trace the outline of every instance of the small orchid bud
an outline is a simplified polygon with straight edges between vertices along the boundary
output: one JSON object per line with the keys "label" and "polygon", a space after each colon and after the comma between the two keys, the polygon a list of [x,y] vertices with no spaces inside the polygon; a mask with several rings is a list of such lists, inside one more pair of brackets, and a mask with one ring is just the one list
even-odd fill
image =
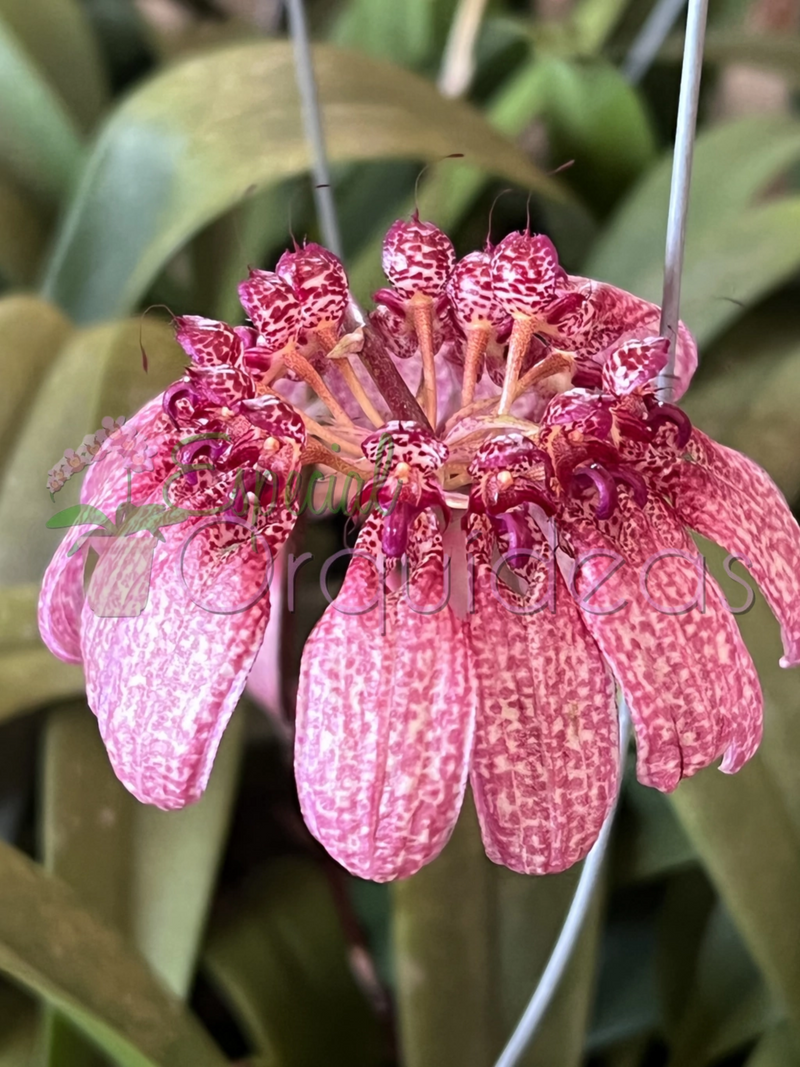
{"label": "small orchid bud", "polygon": [[389,229],[383,242],[382,263],[384,272],[396,290],[405,297],[410,298],[418,294],[433,297],[438,296],[444,289],[456,260],[454,247],[448,236],[431,222],[421,222],[417,216],[410,221],[398,220]]}
{"label": "small orchid bud", "polygon": [[187,315],[175,317],[176,340],[197,366],[212,366],[222,364],[232,365],[239,362],[243,353],[244,347],[234,328],[226,323],[195,315]]}
{"label": "small orchid bud", "polygon": [[332,253],[317,243],[308,243],[302,248],[282,255],[276,267],[276,274],[290,287],[301,307],[301,328],[305,330],[338,327],[346,311],[349,298],[348,281],[342,262]]}
{"label": "small orchid bud", "polygon": [[248,315],[261,336],[263,347],[271,353],[281,350],[296,338],[300,326],[302,310],[300,304],[291,287],[274,272],[253,269],[247,280],[243,281],[238,288],[240,300]]}
{"label": "small orchid bud", "polygon": [[568,278],[559,263],[557,252],[551,240],[543,235],[516,232],[510,234],[499,243],[493,252],[491,264],[492,284],[495,297],[508,314],[518,317],[534,316],[545,306],[555,299],[559,285]]}
{"label": "small orchid bud", "polygon": [[492,276],[492,255],[486,252],[473,252],[461,259],[456,265],[447,284],[447,293],[455,316],[460,326],[464,329],[474,325],[485,324],[490,326],[495,330],[500,330],[507,325],[509,316],[507,312],[498,301],[493,289]]}

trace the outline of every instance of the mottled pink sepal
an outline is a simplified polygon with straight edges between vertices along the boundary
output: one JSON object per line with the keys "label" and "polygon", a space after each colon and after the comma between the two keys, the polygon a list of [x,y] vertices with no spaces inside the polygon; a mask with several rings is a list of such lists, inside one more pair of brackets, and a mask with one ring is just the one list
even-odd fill
{"label": "mottled pink sepal", "polygon": [[[377,534],[366,527],[357,546],[368,558],[353,558],[340,596],[325,612],[304,648],[298,696],[295,768],[301,805],[307,825],[334,858],[355,875],[381,882],[410,875],[438,855],[450,836],[463,799],[474,727],[475,695],[463,625],[443,602],[441,540],[430,529],[428,516],[419,517],[415,531],[419,557],[413,562],[409,587],[383,596],[375,565]],[[420,530],[430,531],[420,546]]]}

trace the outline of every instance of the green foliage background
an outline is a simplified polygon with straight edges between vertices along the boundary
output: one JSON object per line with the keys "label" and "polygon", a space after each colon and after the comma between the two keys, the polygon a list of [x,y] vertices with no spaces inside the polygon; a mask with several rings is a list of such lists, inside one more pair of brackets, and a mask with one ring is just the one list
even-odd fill
{"label": "green foliage background", "polygon": [[[295,232],[316,235],[291,52],[276,3],[221,0],[0,0],[0,958],[0,1067],[220,1067],[231,1060],[257,1067],[490,1067],[529,997],[568,907],[579,871],[534,880],[494,867],[484,857],[469,804],[442,858],[392,890],[349,878],[321,853],[302,826],[294,796],[286,731],[245,700],[232,721],[206,797],[195,808],[170,815],[138,805],[114,779],[82,693],[81,671],[55,661],[40,643],[35,618],[37,584],[58,536],[44,527],[54,508],[44,487],[46,470],[108,415],[128,414],[180,373],[181,355],[162,316],[139,314],[149,304],[236,320],[235,283],[251,264],[270,266],[287,241],[290,209]],[[385,225],[410,209],[419,164],[464,153],[427,171],[420,184],[420,210],[451,232],[461,253],[483,242],[490,203],[501,187],[516,188],[494,208],[495,234],[522,224],[529,190],[534,226],[553,234],[567,268],[611,281],[651,299],[659,299],[680,44],[670,39],[640,87],[626,83],[619,64],[649,10],[648,0],[573,0],[550,14],[525,0],[491,2],[483,17],[469,102],[444,99],[435,84],[457,0],[318,0],[309,4],[323,112],[352,285],[362,299],[380,284],[379,249]],[[709,769],[667,798],[627,781],[603,884],[559,993],[524,1063],[529,1067],[794,1067],[800,1055],[800,674],[779,671],[777,629],[762,600],[739,619],[766,688],[767,724],[762,752],[733,780]],[[683,316],[701,342],[701,369],[685,404],[699,426],[765,465],[792,503],[800,496],[800,122],[793,94],[800,80],[798,33],[763,32],[742,0],[713,0],[684,276]],[[786,103],[772,115],[724,116],[725,74],[741,63],[780,79]],[[300,642],[322,607],[310,573],[286,661],[289,698]],[[321,524],[307,531],[319,556],[335,548],[338,532]],[[150,364],[142,369],[140,333]]]}

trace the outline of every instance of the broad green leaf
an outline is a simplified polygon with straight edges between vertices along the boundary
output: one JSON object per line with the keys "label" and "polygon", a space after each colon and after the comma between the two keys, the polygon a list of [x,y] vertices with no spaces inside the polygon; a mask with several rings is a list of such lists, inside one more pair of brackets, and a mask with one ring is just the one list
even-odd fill
{"label": "broad green leaf", "polygon": [[575,160],[564,177],[586,202],[600,212],[606,212],[655,158],[655,142],[652,127],[639,96],[614,68],[605,62],[579,63],[557,58],[540,59],[547,87],[544,120],[549,134],[551,158],[556,164]]}
{"label": "broad green leaf", "polygon": [[36,0],[35,5],[26,0],[0,0],[0,16],[15,34],[43,75],[57,92],[83,130],[89,131],[98,118],[108,94],[98,48],[81,3],[77,0]]}
{"label": "broad green leaf", "polygon": [[[142,322],[137,319],[105,324],[75,332],[49,367],[29,408],[27,420],[7,452],[7,464],[0,480],[0,527],[5,531],[0,557],[0,581],[13,583],[38,580],[59,540],[59,533],[47,530],[45,525],[54,512],[75,502],[81,477],[74,477],[52,502],[45,486],[47,471],[59,460],[66,448],[76,448],[87,434],[95,433],[105,416],[129,415],[182,373],[183,357],[167,326],[155,320]],[[149,372],[143,370],[139,334],[148,354]]]}
{"label": "broad green leaf", "polygon": [[[13,444],[33,403],[36,392],[42,380],[55,361],[59,350],[71,333],[72,327],[58,309],[34,296],[21,294],[0,298],[0,364],[3,376],[3,387],[0,393],[0,471],[4,470],[7,459],[13,450]],[[44,485],[47,470],[52,463],[42,470],[43,476],[37,479],[37,485]]]}
{"label": "broad green leaf", "polygon": [[10,587],[0,587],[0,654],[23,648],[40,645],[37,620],[37,610],[39,589],[36,584]]}
{"label": "broad green leaf", "polygon": [[[206,794],[199,803],[183,811],[166,813],[136,802],[115,777],[99,735],[95,719],[84,701],[52,711],[46,733],[42,836],[45,867],[71,886],[94,916],[118,929],[142,954],[167,987],[184,1000],[188,995],[226,835],[235,790],[245,718],[244,709],[234,716],[221,745]],[[48,1019],[42,1043],[49,1049],[54,1067],[59,1067],[56,1044],[63,1040],[79,1041],[79,1037],[66,1038],[67,1022],[58,1013]]]}
{"label": "broad green leaf", "polygon": [[0,17],[0,163],[24,188],[29,189],[45,201],[57,201],[69,192],[76,178],[82,162],[82,149],[76,129],[64,106],[36,68],[7,24]]}
{"label": "broad green leaf", "polygon": [[595,54],[601,49],[628,5],[628,0],[581,0],[575,6],[570,17],[571,28],[582,51],[588,54]]}
{"label": "broad green leaf", "polygon": [[[181,63],[141,87],[117,109],[96,145],[61,232],[45,284],[45,293],[82,323],[130,310],[173,252],[204,225],[241,200],[250,188],[277,182],[307,170],[309,162],[296,88],[291,45],[281,41],[225,48]],[[558,198],[560,190],[467,104],[442,99],[432,84],[404,70],[325,45],[315,49],[315,61],[331,162],[387,158],[436,158],[450,151],[461,151],[486,170]]]}
{"label": "broad green leaf", "polygon": [[674,1067],[700,1067],[719,1059],[751,1041],[779,1020],[780,1016],[759,972],[743,944],[735,926],[723,905],[718,901],[711,915],[702,940],[693,979],[687,992],[685,1011],[676,1028],[671,1044],[670,1064]]}
{"label": "broad green leaf", "polygon": [[87,912],[70,889],[12,847],[0,843],[0,970],[59,1009],[122,1067],[223,1067],[226,1061],[205,1032],[174,996],[165,991],[138,956],[127,948],[121,937]]}
{"label": "broad green leaf", "polygon": [[348,948],[328,881],[315,863],[297,857],[272,860],[262,874],[253,876],[226,908],[222,907],[212,927],[203,960],[210,977],[227,1002],[257,1053],[282,1067],[308,1067],[323,1063],[332,1067],[378,1067],[385,1062],[386,1051],[377,1020],[355,982],[348,958]]}
{"label": "broad green leaf", "polygon": [[[761,117],[736,121],[713,129],[697,139],[683,281],[682,314],[701,342],[707,342],[741,314],[740,303],[752,303],[792,273],[800,261],[800,205],[794,197],[751,206],[752,200],[800,155],[800,124],[783,117]],[[609,281],[656,301],[660,300],[663,268],[663,255],[671,162],[671,153],[646,175],[622,206],[594,248],[584,268],[585,273]]]}
{"label": "broad green leaf", "polygon": [[[449,843],[440,857],[416,875],[394,885],[396,963],[403,1063],[410,1067],[480,1067],[495,1060],[522,1014],[548,959],[572,899],[579,873],[577,868],[563,874],[541,878],[525,877],[491,864],[485,856],[472,801],[468,801]],[[601,900],[596,900],[567,972],[537,1036],[521,1062],[527,1067],[571,1067],[579,1065],[594,982],[594,966]]]}
{"label": "broad green leaf", "polygon": [[800,893],[800,839],[785,807],[780,792],[762,755],[758,754],[734,777],[724,775],[712,767],[681,783],[671,798],[679,818],[737,925],[749,949],[782,1006],[795,1022],[800,1024],[800,941],[786,935],[787,926],[793,922]]}
{"label": "broad green leaf", "polygon": [[655,913],[651,893],[640,891],[627,897],[625,905],[612,909],[605,927],[600,948],[600,961],[595,1001],[588,1041],[588,1049],[593,1052],[641,1034],[653,1032],[658,1023],[656,952],[657,946]]}
{"label": "broad green leaf", "polygon": [[[498,929],[503,999],[503,1040],[508,1038],[528,1003],[559,933],[574,893],[579,870],[534,879],[496,867],[492,872],[496,884],[495,925]],[[583,1062],[587,1027],[594,998],[604,893],[600,891],[594,898],[562,979],[535,1038],[519,1061],[522,1067],[579,1067]]]}
{"label": "broad green leaf", "polygon": [[652,879],[692,863],[695,859],[692,847],[664,796],[655,790],[639,785],[631,768],[624,784],[624,802],[617,819],[614,855],[614,872],[616,880],[624,884]]}
{"label": "broad green leaf", "polygon": [[132,869],[130,883],[130,930],[136,945],[168,988],[184,999],[189,995],[228,831],[239,778],[239,769],[248,712],[247,702],[242,702],[226,730],[206,792],[199,802],[179,812],[163,812],[151,806],[136,805],[131,842]]}
{"label": "broad green leaf", "polygon": [[443,45],[457,5],[455,0],[406,0],[402,4],[392,0],[349,0],[334,23],[330,36],[332,42],[345,48],[356,48],[380,59],[388,59],[399,64],[419,68],[430,66]]}
{"label": "broad green leaf", "polygon": [[697,968],[698,956],[710,918],[719,899],[705,873],[699,866],[674,873],[667,881],[656,920],[657,946],[656,963],[660,1028],[668,1037],[673,1034],[689,1008],[692,984]]}
{"label": "broad green leaf", "polygon": [[37,273],[40,259],[46,243],[47,227],[39,211],[10,181],[0,179],[0,279],[14,286],[23,286],[32,283]]}
{"label": "broad green leaf", "polygon": [[64,663],[57,659],[44,647],[0,652],[0,721],[5,719],[75,695],[83,691],[84,687],[83,671],[80,667]]}
{"label": "broad green leaf", "polygon": [[0,1067],[30,1067],[34,1060],[36,1032],[36,1008],[34,1002],[20,990],[4,981],[0,987]]}
{"label": "broad green leaf", "polygon": [[499,1055],[503,1042],[500,973],[493,942],[494,895],[492,866],[484,853],[472,800],[469,796],[449,843],[437,859],[410,878],[394,883],[394,933],[400,1044],[405,1067],[485,1067]]}
{"label": "broad green leaf", "polygon": [[800,1067],[800,1045],[793,1030],[789,1025],[785,1023],[775,1027],[771,1031],[764,1035],[746,1062],[745,1067]]}

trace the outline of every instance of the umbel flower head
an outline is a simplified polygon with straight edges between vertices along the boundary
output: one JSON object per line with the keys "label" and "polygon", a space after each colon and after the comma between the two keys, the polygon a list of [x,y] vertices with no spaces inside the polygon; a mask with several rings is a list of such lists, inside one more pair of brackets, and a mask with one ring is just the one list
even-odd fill
{"label": "umbel flower head", "polygon": [[[41,633],[54,654],[85,667],[88,696],[117,775],[141,801],[178,809],[202,795],[220,738],[262,644],[270,615],[270,572],[297,518],[299,473],[309,465],[338,480],[360,530],[343,586],[312,633],[303,654],[297,705],[295,763],[301,807],[310,830],[339,862],[359,876],[383,881],[412,874],[439,853],[454,827],[469,779],[490,859],[527,874],[560,871],[586,856],[614,802],[619,776],[617,693],[625,696],[635,726],[639,780],[664,791],[720,758],[722,771],[736,772],[755,751],[761,735],[762,697],[753,665],[721,590],[705,572],[687,530],[695,530],[744,560],[782,625],[785,667],[800,663],[800,533],[778,489],[754,462],[702,435],[658,387],[669,357],[656,306],[609,285],[565,273],[549,238],[521,231],[458,261],[448,236],[415,215],[390,227],[382,258],[388,281],[366,321],[352,301],[343,267],[334,255],[313,242],[283,254],[274,271],[253,270],[239,291],[251,325],[236,327],[197,316],[176,318],[177,337],[190,359],[185,375],[127,422],[138,456],[104,442],[105,460],[90,467],[81,498],[99,509],[154,504],[184,509],[150,546],[146,575],[130,564],[125,550],[146,532],[96,541],[97,562],[84,596],[84,561],[91,538],[65,538],[43,579]],[[670,394],[682,396],[697,365],[694,339],[680,324]],[[126,591],[150,582],[144,610],[125,615]]]}

